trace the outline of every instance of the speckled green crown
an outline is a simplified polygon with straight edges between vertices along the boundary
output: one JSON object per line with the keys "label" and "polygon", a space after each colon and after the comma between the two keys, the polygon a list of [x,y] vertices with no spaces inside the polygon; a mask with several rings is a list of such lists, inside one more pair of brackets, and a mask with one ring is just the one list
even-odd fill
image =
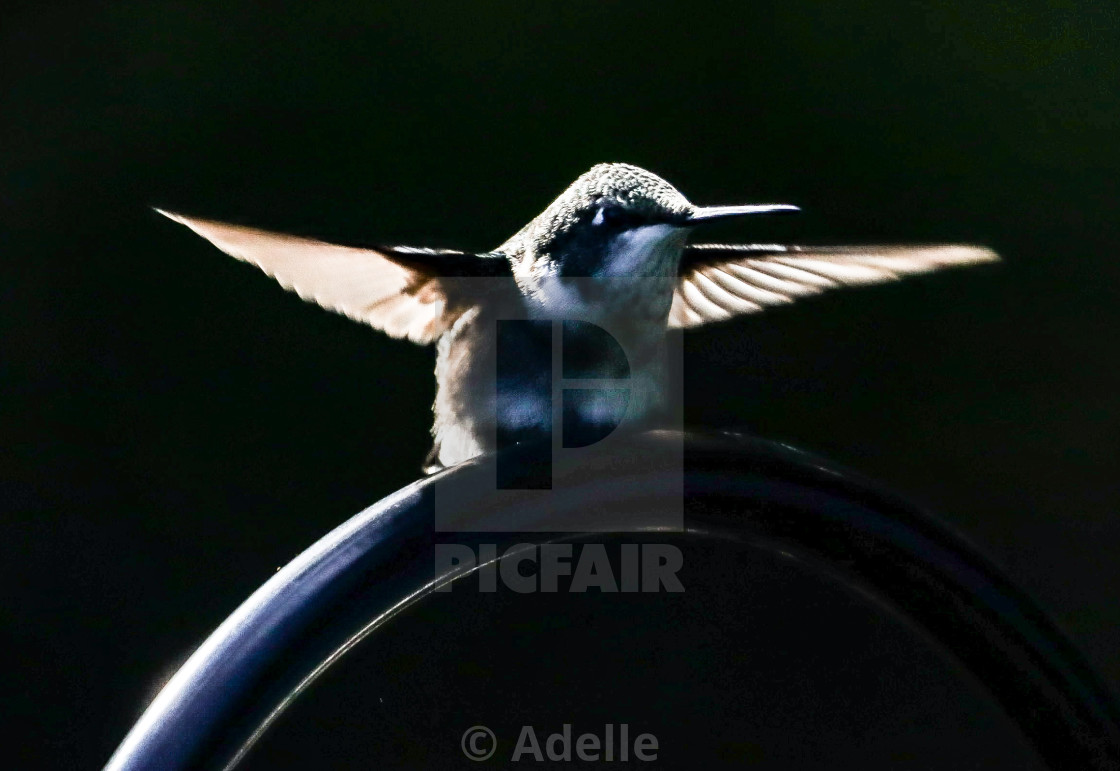
{"label": "speckled green crown", "polygon": [[577,209],[589,207],[602,198],[613,198],[629,208],[669,214],[685,215],[692,207],[685,197],[669,183],[655,174],[635,166],[619,163],[605,163],[596,165],[579,177],[548,209],[557,207]]}
{"label": "speckled green crown", "polygon": [[523,238],[535,239],[543,235],[560,233],[575,223],[603,199],[615,200],[633,212],[647,215],[652,219],[679,217],[685,218],[694,207],[676,188],[655,174],[635,166],[621,163],[602,163],[594,166],[579,177],[539,215],[502,247],[516,250]]}

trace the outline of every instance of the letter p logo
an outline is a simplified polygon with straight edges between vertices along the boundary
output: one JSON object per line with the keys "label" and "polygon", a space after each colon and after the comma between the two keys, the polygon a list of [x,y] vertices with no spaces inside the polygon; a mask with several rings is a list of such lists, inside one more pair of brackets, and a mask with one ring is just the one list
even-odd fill
{"label": "letter p logo", "polygon": [[[491,494],[517,499],[526,519],[497,530],[558,532],[644,529],[653,524],[665,530],[683,527],[683,448],[662,449],[643,468],[669,469],[677,487],[663,499],[643,506],[669,510],[648,516],[631,510],[623,517],[607,516],[605,511],[585,508],[574,521],[565,513],[559,522],[540,515],[571,505],[556,494],[577,489],[594,476],[598,485],[622,455],[635,469],[643,467],[626,437],[647,428],[680,429],[681,423],[677,377],[681,370],[680,337],[664,335],[654,321],[606,314],[592,318],[503,318],[495,321],[494,358],[495,475]],[[437,529],[459,531],[478,528],[454,526],[439,512],[464,499],[461,494],[437,493]],[[645,287],[633,285],[646,279],[626,279],[630,295],[641,299]],[[523,446],[515,453],[504,452],[516,445]]]}
{"label": "letter p logo", "polygon": [[[582,448],[598,443],[624,423],[630,402],[630,364],[622,344],[605,329],[588,321],[502,320],[497,322],[496,377],[497,446],[500,451],[529,438],[537,440],[539,451],[532,463],[539,473],[529,483],[520,478],[520,469],[503,469],[503,459],[499,459],[497,489],[551,489],[552,454],[558,449]],[[538,442],[542,437],[552,438],[551,442]],[[554,435],[555,426],[560,426],[559,436]]]}

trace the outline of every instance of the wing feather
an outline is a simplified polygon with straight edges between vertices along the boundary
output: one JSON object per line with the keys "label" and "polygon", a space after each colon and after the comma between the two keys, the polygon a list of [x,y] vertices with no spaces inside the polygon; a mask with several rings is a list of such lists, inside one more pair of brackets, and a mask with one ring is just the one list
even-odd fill
{"label": "wing feather", "polygon": [[473,304],[462,290],[472,282],[448,281],[447,277],[508,275],[508,263],[499,256],[484,256],[455,251],[404,247],[358,248],[179,215],[156,209],[160,213],[190,229],[227,254],[254,265],[304,299],[390,334],[420,343],[431,343]]}
{"label": "wing feather", "polygon": [[848,286],[861,286],[898,280],[903,277],[947,268],[996,261],[999,256],[985,247],[954,244],[918,246],[811,246],[702,244],[689,246],[686,251],[669,316],[669,327],[690,327],[731,318],[740,314],[756,312],[830,289]]}

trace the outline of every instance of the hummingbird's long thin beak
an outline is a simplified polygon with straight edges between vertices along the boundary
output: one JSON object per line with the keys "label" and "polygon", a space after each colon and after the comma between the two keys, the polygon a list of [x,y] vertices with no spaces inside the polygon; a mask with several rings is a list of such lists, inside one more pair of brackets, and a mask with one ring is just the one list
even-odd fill
{"label": "hummingbird's long thin beak", "polygon": [[696,207],[686,222],[690,225],[737,216],[755,214],[786,213],[794,213],[800,211],[798,206],[783,204],[760,204],[758,205],[722,206],[706,207]]}

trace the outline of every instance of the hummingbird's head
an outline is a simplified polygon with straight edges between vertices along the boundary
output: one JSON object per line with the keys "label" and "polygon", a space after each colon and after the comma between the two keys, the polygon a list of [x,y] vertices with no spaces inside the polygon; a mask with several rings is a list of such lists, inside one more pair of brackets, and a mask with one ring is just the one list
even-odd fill
{"label": "hummingbird's head", "polygon": [[571,184],[554,202],[498,250],[510,255],[516,275],[544,277],[669,276],[676,273],[688,234],[699,223],[724,217],[766,211],[797,210],[790,206],[698,207],[689,202],[675,187],[649,171],[625,163],[597,164]]}

